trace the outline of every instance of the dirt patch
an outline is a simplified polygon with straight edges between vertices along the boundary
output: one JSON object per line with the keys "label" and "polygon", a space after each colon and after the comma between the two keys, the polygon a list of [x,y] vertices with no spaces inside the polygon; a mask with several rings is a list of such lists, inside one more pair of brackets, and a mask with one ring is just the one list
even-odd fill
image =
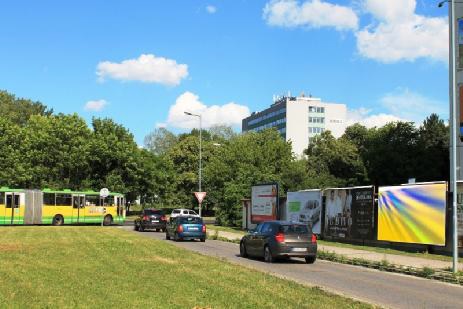
{"label": "dirt patch", "polygon": [[136,258],[134,259],[140,262],[157,262],[167,264],[173,264],[175,263],[173,260],[166,258],[158,256],[150,256],[141,258]]}
{"label": "dirt patch", "polygon": [[15,252],[20,251],[24,249],[24,246],[19,244],[1,244],[0,247],[0,252]]}

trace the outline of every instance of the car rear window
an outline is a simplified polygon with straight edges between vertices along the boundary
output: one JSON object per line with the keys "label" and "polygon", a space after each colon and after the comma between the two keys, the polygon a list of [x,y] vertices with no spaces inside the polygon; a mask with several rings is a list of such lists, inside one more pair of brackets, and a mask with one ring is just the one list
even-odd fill
{"label": "car rear window", "polygon": [[147,215],[154,215],[154,214],[158,215],[162,215],[162,211],[160,210],[155,210],[147,209],[149,210],[144,210],[144,214]]}
{"label": "car rear window", "polygon": [[202,219],[198,217],[182,217],[178,219],[180,224],[202,224]]}
{"label": "car rear window", "polygon": [[309,233],[309,229],[307,225],[296,224],[292,224],[290,225],[281,225],[280,227],[280,231],[282,231],[284,233],[292,233],[303,234],[307,234]]}

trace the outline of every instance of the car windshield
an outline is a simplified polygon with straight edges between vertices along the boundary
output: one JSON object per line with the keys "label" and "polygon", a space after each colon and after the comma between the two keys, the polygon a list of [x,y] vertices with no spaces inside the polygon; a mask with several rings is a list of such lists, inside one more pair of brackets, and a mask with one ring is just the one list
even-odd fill
{"label": "car windshield", "polygon": [[202,219],[198,217],[182,217],[178,219],[180,224],[202,224]]}
{"label": "car windshield", "polygon": [[282,231],[284,233],[292,233],[303,234],[307,234],[309,233],[309,229],[307,225],[295,224],[291,224],[293,225],[281,225],[280,227],[280,231]]}
{"label": "car windshield", "polygon": [[144,214],[147,215],[162,215],[162,211],[160,210],[146,209],[145,211],[144,209]]}

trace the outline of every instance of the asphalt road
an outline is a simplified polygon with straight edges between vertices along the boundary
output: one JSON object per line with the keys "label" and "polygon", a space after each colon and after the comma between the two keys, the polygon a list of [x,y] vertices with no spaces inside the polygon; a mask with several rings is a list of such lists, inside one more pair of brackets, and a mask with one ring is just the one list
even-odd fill
{"label": "asphalt road", "polygon": [[[239,253],[239,245],[220,241],[208,240],[204,243],[188,241],[184,242],[166,241],[164,233],[145,232],[138,234],[159,240],[206,255],[224,258],[231,262],[263,271],[308,285],[321,287],[325,290],[385,307],[398,308],[463,308],[463,287],[415,277],[378,271],[365,268],[318,260],[312,265],[305,264],[302,259],[297,259],[269,264],[260,260],[240,258]],[[125,226],[120,228],[132,230],[132,227]]]}

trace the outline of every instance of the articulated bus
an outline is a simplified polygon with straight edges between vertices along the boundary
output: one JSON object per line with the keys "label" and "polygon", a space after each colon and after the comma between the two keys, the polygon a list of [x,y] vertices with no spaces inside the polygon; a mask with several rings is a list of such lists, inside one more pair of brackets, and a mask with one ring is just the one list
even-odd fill
{"label": "articulated bus", "polygon": [[47,189],[41,190],[13,189],[5,187],[0,187],[0,225],[23,225],[48,224],[57,225],[70,224],[101,223],[105,225],[110,225],[114,223],[121,224],[125,221],[125,198],[123,194],[117,193],[111,193],[105,198],[100,197],[99,192],[89,191],[82,192],[67,190],[53,190]]}

